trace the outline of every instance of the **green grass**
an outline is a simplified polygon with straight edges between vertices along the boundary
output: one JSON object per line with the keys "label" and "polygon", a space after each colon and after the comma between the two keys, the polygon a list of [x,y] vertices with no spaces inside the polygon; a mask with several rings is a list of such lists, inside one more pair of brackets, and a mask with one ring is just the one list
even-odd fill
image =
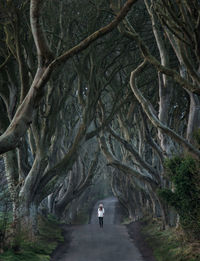
{"label": "green grass", "polygon": [[163,231],[159,229],[161,228],[157,222],[149,222],[148,225],[144,226],[142,233],[147,237],[147,241],[152,248],[154,252],[154,255],[157,261],[200,261],[200,242],[187,242],[183,240],[183,235],[174,228],[171,228]]}
{"label": "green grass", "polygon": [[38,254],[27,249],[23,249],[22,252],[18,253],[13,252],[15,251],[10,250],[5,252],[4,254],[0,255],[0,261],[23,261],[27,260],[32,261],[49,261],[50,259],[50,255]]}
{"label": "green grass", "polygon": [[20,238],[20,248],[17,252],[11,249],[7,249],[4,253],[0,255],[0,261],[49,261],[50,259],[50,255],[55,248],[57,247],[58,243],[64,241],[59,224],[53,216],[49,216],[48,219],[41,217],[39,219],[39,233],[34,242],[28,242],[22,235]]}

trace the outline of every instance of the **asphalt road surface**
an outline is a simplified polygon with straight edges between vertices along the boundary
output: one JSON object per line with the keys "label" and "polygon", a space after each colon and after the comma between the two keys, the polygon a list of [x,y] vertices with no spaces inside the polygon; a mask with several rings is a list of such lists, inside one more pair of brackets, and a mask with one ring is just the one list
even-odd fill
{"label": "asphalt road surface", "polygon": [[[116,214],[117,198],[111,197],[96,203],[91,218],[91,223],[86,225],[73,226],[72,231],[72,240],[70,246],[66,246],[67,250],[57,261],[144,261],[139,251],[129,237],[127,229],[124,225],[120,225],[116,217],[115,212]],[[99,203],[103,203],[105,211],[104,222],[104,227],[102,228],[99,227],[97,215],[97,211]]]}

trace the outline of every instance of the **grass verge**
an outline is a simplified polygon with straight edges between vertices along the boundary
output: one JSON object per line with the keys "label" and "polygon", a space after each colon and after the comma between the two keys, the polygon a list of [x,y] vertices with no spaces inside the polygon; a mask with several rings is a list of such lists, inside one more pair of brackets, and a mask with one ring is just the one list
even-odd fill
{"label": "grass verge", "polygon": [[52,252],[57,246],[59,242],[63,242],[63,238],[61,229],[59,224],[54,217],[49,215],[48,218],[40,217],[38,222],[39,228],[38,227],[39,233],[34,242],[28,242],[23,235],[20,238],[20,248],[17,252],[12,249],[5,249],[4,253],[0,255],[0,261],[28,261],[26,260],[33,261],[49,261],[50,259],[50,255]]}
{"label": "grass verge", "polygon": [[142,222],[145,224],[142,230],[142,232],[145,236],[147,239],[148,244],[152,247],[154,255],[157,261],[200,261],[200,242],[191,242],[185,241],[182,233],[174,228],[170,228],[166,230],[162,231],[160,228],[160,226],[159,222],[155,221],[150,221],[146,222]]}

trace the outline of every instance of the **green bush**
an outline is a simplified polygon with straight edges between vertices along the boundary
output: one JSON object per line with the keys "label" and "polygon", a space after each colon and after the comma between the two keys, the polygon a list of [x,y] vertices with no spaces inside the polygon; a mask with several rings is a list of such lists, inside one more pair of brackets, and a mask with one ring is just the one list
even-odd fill
{"label": "green bush", "polygon": [[196,239],[200,239],[200,186],[200,178],[199,171],[200,169],[199,162],[193,158],[189,157],[176,157],[166,160],[165,164],[166,172],[172,182],[174,187],[173,191],[169,189],[161,189],[158,195],[175,208],[178,213],[180,217],[180,223],[182,227],[188,236],[189,237],[193,237]]}
{"label": "green bush", "polygon": [[157,261],[200,261],[200,244],[198,243],[194,244],[194,243],[185,242],[182,237],[179,233],[175,228],[170,228],[166,230],[160,230],[161,223],[159,221],[155,221],[153,222],[149,220],[150,221],[145,221],[145,224],[142,230],[142,231],[146,238],[148,243],[151,247],[153,251],[155,257]]}
{"label": "green bush", "polygon": [[14,251],[10,250],[5,252],[4,254],[0,255],[0,261],[28,261],[26,260],[33,261],[48,261],[50,260],[50,256],[42,254],[38,254],[28,249],[23,249],[23,251],[19,253],[15,253]]}

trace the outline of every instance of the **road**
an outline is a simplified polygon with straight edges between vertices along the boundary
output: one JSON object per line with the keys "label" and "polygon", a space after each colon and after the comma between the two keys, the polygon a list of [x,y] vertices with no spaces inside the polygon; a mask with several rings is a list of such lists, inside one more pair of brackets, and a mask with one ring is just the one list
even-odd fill
{"label": "road", "polygon": [[131,240],[128,234],[126,227],[118,222],[115,214],[116,210],[117,202],[116,198],[111,197],[101,201],[103,203],[105,211],[104,222],[104,227],[102,228],[99,227],[97,215],[97,209],[100,202],[95,205],[91,218],[91,223],[86,225],[73,226],[72,231],[72,240],[69,247],[56,261],[144,261],[139,251]]}

